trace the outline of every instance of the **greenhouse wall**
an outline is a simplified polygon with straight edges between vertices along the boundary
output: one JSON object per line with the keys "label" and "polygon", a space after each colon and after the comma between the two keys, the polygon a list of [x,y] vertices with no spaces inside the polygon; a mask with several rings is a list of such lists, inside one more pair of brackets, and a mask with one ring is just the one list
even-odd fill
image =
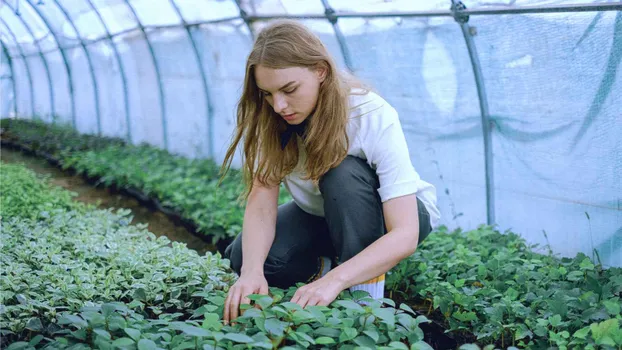
{"label": "greenhouse wall", "polygon": [[[413,164],[423,178],[436,186],[443,224],[453,228],[471,229],[487,222],[486,176],[494,178],[494,221],[500,229],[516,231],[532,243],[551,246],[554,252],[566,257],[582,252],[590,256],[596,250],[604,266],[622,266],[622,79],[619,72],[622,55],[622,15],[621,11],[572,13],[471,16],[468,23],[480,63],[491,122],[492,174],[486,174],[481,111],[472,63],[461,28],[452,17],[406,18],[339,18],[354,73],[372,85],[398,111],[406,135]],[[241,90],[245,60],[253,41],[245,22],[239,19],[228,22],[190,27],[190,37],[183,27],[146,30],[149,43],[140,29],[112,38],[122,60],[120,66],[110,41],[98,41],[87,45],[98,87],[95,91],[87,58],[81,47],[65,50],[72,72],[73,102],[63,59],[57,50],[44,53],[51,74],[50,79],[34,45],[20,45],[27,59],[21,57],[14,39],[3,30],[2,41],[11,57],[12,70],[2,53],[2,117],[41,118],[47,121],[72,123],[72,107],[75,103],[75,127],[83,133],[98,133],[98,117],[102,134],[130,138],[135,144],[146,142],[187,157],[211,158],[221,163],[233,131],[237,99]],[[323,19],[301,21],[319,34],[343,70],[347,66],[331,23]],[[20,25],[14,14],[4,6],[2,16],[11,27]],[[34,96],[32,100],[26,66],[30,67]],[[197,54],[205,74],[206,90],[197,63]],[[265,22],[257,22],[251,27],[258,31]],[[54,116],[51,108],[50,85],[53,91]],[[129,105],[125,106],[124,79]],[[96,92],[99,100],[99,117],[95,102]],[[193,51],[192,40],[199,51]]]}

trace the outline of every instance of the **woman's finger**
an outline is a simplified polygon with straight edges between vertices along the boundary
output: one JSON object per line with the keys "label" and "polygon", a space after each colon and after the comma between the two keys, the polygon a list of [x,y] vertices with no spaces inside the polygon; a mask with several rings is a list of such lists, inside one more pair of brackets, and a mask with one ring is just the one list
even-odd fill
{"label": "woman's finger", "polygon": [[240,292],[236,290],[229,304],[229,321],[231,322],[237,318],[239,309],[240,296]]}

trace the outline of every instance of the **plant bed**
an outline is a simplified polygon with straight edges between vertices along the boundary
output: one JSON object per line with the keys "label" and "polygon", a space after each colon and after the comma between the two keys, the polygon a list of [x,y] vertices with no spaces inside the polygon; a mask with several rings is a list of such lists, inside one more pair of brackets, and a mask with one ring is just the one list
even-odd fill
{"label": "plant bed", "polygon": [[100,349],[242,349],[246,348],[321,349],[325,348],[354,349],[363,346],[379,349],[433,349],[423,339],[424,335],[419,325],[429,322],[425,317],[417,315],[404,304],[398,306],[391,300],[371,300],[362,292],[343,292],[330,307],[309,307],[304,310],[290,301],[296,289],[282,290],[271,287],[269,296],[253,295],[242,316],[229,326],[222,323],[222,314],[226,292],[237,276],[229,269],[228,261],[210,253],[200,256],[180,243],[170,241],[165,237],[156,237],[144,229],[144,225],[131,225],[128,210],[103,210],[72,201],[70,192],[46,186],[37,175],[19,165],[2,165],[3,204],[14,203],[9,212],[4,207],[0,213],[3,228],[0,241],[2,270],[0,276],[0,328],[2,332],[2,349],[84,349],[94,347]]}
{"label": "plant bed", "polygon": [[[561,258],[534,252],[536,245],[529,246],[521,237],[511,232],[501,233],[488,226],[482,226],[478,229],[466,232],[458,230],[450,233],[444,227],[428,237],[413,256],[401,262],[387,275],[387,289],[394,300],[400,300],[410,304],[423,304],[428,306],[427,317],[438,322],[453,335],[461,336],[463,341],[492,344],[500,348],[511,346],[545,348],[550,346],[588,348],[598,346],[615,348],[622,345],[622,334],[619,330],[619,324],[622,320],[621,308],[622,286],[622,268],[603,269],[582,253],[572,258]],[[470,332],[476,337],[470,339]]]}
{"label": "plant bed", "polygon": [[161,204],[158,199],[147,195],[140,190],[129,186],[120,186],[113,182],[105,184],[101,176],[93,175],[89,175],[86,171],[81,171],[71,166],[64,165],[63,160],[57,157],[39,149],[34,149],[29,146],[20,143],[17,138],[14,137],[1,140],[1,146],[23,152],[28,155],[42,158],[46,160],[51,164],[71,175],[82,177],[89,184],[98,188],[105,188],[112,194],[120,194],[134,198],[142,205],[153,211],[159,211],[163,213],[176,224],[182,226],[191,233],[200,238],[207,243],[214,244],[217,250],[222,254],[228,245],[233,241],[233,237],[228,237],[224,235],[223,230],[216,227],[211,230],[221,232],[216,236],[223,237],[217,240],[210,234],[203,234],[199,233],[199,227],[195,222],[183,216],[177,211]]}

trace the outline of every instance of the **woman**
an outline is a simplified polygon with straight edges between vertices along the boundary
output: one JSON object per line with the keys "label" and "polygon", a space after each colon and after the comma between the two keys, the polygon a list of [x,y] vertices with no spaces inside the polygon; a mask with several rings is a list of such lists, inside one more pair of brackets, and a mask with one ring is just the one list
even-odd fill
{"label": "woman", "polygon": [[[225,255],[240,277],[230,290],[225,303],[224,318],[226,323],[238,317],[241,303],[249,303],[248,294],[268,294],[268,285],[287,289],[299,282],[307,284],[296,290],[292,301],[301,305],[329,305],[344,289],[368,291],[373,298],[383,298],[384,274],[401,260],[411,255],[439,220],[434,186],[420,179],[411,163],[407,146],[396,110],[379,96],[336,69],[336,65],[319,38],[298,22],[281,20],[267,27],[258,35],[247,61],[243,92],[238,106],[236,135],[223,163],[224,173],[228,170],[237,147],[242,139],[245,162],[243,169],[247,186],[245,210],[242,233],[226,248]],[[294,199],[278,207],[279,186],[282,182]]]}

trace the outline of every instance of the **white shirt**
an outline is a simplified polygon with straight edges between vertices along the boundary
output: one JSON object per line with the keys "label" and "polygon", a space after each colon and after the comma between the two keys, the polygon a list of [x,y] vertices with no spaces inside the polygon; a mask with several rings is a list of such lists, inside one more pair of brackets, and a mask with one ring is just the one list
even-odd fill
{"label": "white shirt", "polygon": [[[430,215],[431,224],[432,228],[437,228],[440,218],[440,213],[437,207],[436,189],[433,185],[422,180],[412,165],[406,141],[397,112],[387,101],[372,91],[365,95],[350,95],[350,116],[346,130],[350,142],[348,154],[366,160],[370,167],[375,170],[379,178],[380,186],[378,190],[382,202],[405,195],[414,194],[423,202]],[[306,157],[302,140],[296,136],[296,140],[299,144],[299,161],[296,169],[285,177],[284,184],[294,200],[301,209],[313,215],[324,217],[323,198],[319,188],[310,180],[301,180],[302,170]]]}

